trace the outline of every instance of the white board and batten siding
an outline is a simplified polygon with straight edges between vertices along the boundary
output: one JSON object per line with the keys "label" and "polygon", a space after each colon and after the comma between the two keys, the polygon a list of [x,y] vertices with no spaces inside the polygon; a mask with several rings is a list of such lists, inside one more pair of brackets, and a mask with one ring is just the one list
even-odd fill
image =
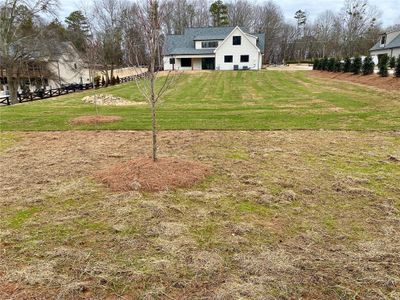
{"label": "white board and batten siding", "polygon": [[[243,69],[243,67],[247,67],[256,70],[261,69],[262,59],[262,55],[259,49],[256,45],[257,38],[247,34],[246,34],[241,30],[237,27],[230,33],[223,43],[220,43],[219,47],[215,51],[215,65],[217,70],[233,70],[235,65],[237,65],[239,69]],[[241,45],[233,45],[233,36],[241,36]],[[232,55],[233,59],[232,63],[226,63],[224,57],[228,55]],[[241,62],[241,55],[249,55],[249,62]]]}

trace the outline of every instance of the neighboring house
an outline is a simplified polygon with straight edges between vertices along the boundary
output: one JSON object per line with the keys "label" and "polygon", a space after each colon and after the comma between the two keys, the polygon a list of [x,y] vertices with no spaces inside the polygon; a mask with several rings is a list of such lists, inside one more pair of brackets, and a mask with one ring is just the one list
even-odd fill
{"label": "neighboring house", "polygon": [[76,48],[69,42],[63,42],[58,45],[58,48],[52,56],[48,58],[47,62],[49,71],[53,74],[52,78],[49,78],[48,83],[52,88],[75,83],[76,84],[82,84],[91,83],[92,73]]}
{"label": "neighboring house", "polygon": [[262,66],[262,57],[264,50],[264,34],[249,34],[246,29],[238,27],[203,27],[199,28],[186,28],[183,35],[167,35],[163,55],[164,70],[233,70],[246,69],[259,70]]}
{"label": "neighboring house", "polygon": [[[63,85],[76,84],[85,84],[91,82],[92,73],[76,48],[69,42],[60,42],[50,51],[53,53],[46,55],[40,55],[39,58],[33,58],[25,62],[19,71],[20,86],[19,90],[34,90],[40,88],[56,88]],[[7,90],[6,77],[5,70],[2,70],[0,65],[0,90],[2,89],[1,85],[3,85],[3,89]]]}
{"label": "neighboring house", "polygon": [[398,57],[400,54],[400,30],[396,30],[391,32],[383,33],[380,37],[379,41],[370,49],[370,53],[373,58],[375,63],[379,62],[379,57],[382,55],[386,54],[390,57],[393,56]]}

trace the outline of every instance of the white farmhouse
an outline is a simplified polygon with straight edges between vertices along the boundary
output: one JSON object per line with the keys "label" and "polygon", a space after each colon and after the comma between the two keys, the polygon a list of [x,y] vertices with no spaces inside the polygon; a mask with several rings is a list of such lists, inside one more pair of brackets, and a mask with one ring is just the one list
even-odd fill
{"label": "white farmhouse", "polygon": [[386,54],[390,57],[394,56],[395,57],[397,58],[400,54],[400,30],[396,30],[391,32],[383,33],[380,37],[379,41],[370,49],[370,53],[373,58],[374,58],[374,62],[377,63],[379,59],[380,56]]}
{"label": "white farmhouse", "polygon": [[164,70],[240,70],[244,69],[259,70],[262,66],[262,57],[264,50],[264,34],[249,34],[246,29],[239,27],[201,27],[199,28],[186,28],[183,35],[167,35],[163,52],[163,60]]}

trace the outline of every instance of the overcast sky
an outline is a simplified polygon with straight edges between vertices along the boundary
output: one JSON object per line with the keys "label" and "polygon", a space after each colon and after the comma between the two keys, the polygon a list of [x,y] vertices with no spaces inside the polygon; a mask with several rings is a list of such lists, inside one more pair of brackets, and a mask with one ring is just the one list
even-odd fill
{"label": "overcast sky", "polygon": [[[286,18],[292,20],[295,12],[300,9],[307,11],[307,12],[312,20],[320,13],[328,9],[335,11],[339,11],[344,1],[338,0],[274,0],[281,7]],[[369,3],[376,6],[381,10],[382,14],[381,20],[384,27],[400,23],[400,0],[370,0]],[[61,6],[59,13],[60,20],[63,20],[69,13],[82,7],[82,3],[88,4],[88,1],[68,0],[63,0]],[[257,2],[263,2],[262,0],[254,1]]]}

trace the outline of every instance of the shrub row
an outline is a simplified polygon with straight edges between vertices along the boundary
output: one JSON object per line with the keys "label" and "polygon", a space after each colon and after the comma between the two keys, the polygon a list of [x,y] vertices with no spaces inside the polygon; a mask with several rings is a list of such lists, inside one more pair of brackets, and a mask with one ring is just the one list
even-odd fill
{"label": "shrub row", "polygon": [[[350,72],[356,75],[359,74],[368,75],[373,74],[375,65],[373,61],[371,56],[367,56],[363,61],[360,56],[357,56],[352,59],[347,57],[342,60],[337,58],[332,57],[330,58],[326,57],[319,59],[315,59],[313,63],[313,69],[334,72]],[[389,58],[387,54],[380,56],[378,67],[380,76],[384,77],[388,77],[388,67],[394,69],[394,77],[400,77],[400,55],[397,59],[394,57]]]}

